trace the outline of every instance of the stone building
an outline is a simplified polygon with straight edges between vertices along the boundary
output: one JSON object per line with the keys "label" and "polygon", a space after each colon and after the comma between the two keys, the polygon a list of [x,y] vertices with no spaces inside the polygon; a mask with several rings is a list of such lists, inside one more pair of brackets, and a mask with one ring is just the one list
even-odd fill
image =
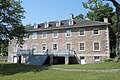
{"label": "stone building", "polygon": [[[104,59],[109,58],[110,54],[109,43],[109,31],[108,26],[109,28],[109,23],[107,22],[107,18],[104,19],[104,22],[95,21],[79,19],[75,19],[73,15],[74,14],[70,14],[70,18],[67,20],[61,20],[49,22],[38,24],[34,26],[26,33],[24,38],[25,42],[22,48],[19,48],[17,44],[15,39],[13,40],[9,47],[9,52],[8,61],[11,62],[18,62],[18,60],[19,58],[21,62],[24,62],[28,64],[32,64],[34,63],[38,64],[51,63],[56,64],[63,63],[67,64],[72,63],[77,63],[84,64],[97,62],[102,61],[104,61]],[[31,57],[27,54],[31,54],[36,57]],[[32,60],[34,59],[34,61],[30,62],[30,58]],[[29,60],[26,59],[28,59],[29,57]]]}

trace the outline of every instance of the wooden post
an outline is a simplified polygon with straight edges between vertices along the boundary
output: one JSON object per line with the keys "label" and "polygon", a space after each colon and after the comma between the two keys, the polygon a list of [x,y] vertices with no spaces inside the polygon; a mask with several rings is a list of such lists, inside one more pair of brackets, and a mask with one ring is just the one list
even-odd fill
{"label": "wooden post", "polygon": [[65,56],[65,64],[69,64],[69,57],[67,56]]}
{"label": "wooden post", "polygon": [[54,64],[53,63],[53,55],[50,55],[50,65]]}

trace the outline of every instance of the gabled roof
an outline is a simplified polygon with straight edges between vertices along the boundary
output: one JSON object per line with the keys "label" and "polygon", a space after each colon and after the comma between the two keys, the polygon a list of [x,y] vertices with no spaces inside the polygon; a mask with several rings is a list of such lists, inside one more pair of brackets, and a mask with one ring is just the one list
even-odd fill
{"label": "gabled roof", "polygon": [[38,24],[38,28],[36,29],[33,28],[27,31],[39,31],[48,30],[61,29],[66,29],[73,28],[84,27],[88,27],[101,26],[106,26],[111,24],[109,23],[97,21],[95,21],[80,19],[74,19],[73,22],[74,20],[74,24],[73,25],[69,25],[69,20],[61,20],[61,26],[57,27],[56,25],[56,21],[49,22],[49,27],[48,28],[44,28],[45,23],[44,25],[44,23]]}

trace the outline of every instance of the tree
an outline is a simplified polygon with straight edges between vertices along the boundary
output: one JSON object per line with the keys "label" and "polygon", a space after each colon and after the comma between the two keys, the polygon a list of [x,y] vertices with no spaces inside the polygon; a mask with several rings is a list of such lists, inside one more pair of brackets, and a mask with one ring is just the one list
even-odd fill
{"label": "tree", "polygon": [[80,14],[74,18],[79,19],[80,18],[81,19],[85,19],[85,16],[82,14]]}
{"label": "tree", "polygon": [[83,2],[83,6],[84,8],[89,10],[86,17],[91,20],[103,21],[103,18],[107,17],[108,18],[110,23],[111,23],[111,26],[109,27],[110,41],[110,48],[112,52],[114,50],[115,52],[116,42],[116,26],[115,28],[116,24],[116,18],[117,20],[116,14],[117,13],[113,12],[113,8],[108,5],[110,4],[107,3],[103,5],[103,0],[88,0],[88,2]]}
{"label": "tree", "polygon": [[22,6],[21,5],[21,1],[19,0],[0,0],[0,44],[2,44],[5,40],[9,40],[9,41],[14,38],[16,37],[18,38],[17,41],[20,45],[21,44],[23,43],[23,38],[25,31],[25,29],[22,23],[22,19],[26,18],[24,16],[24,14],[25,12]]}

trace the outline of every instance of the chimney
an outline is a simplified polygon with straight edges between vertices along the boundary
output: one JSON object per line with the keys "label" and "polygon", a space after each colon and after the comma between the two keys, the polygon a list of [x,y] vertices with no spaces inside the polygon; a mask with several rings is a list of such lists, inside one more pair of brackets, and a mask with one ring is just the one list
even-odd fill
{"label": "chimney", "polygon": [[70,18],[71,20],[75,17],[74,16],[71,12],[70,14]]}
{"label": "chimney", "polygon": [[108,23],[108,18],[104,18],[104,22]]}

